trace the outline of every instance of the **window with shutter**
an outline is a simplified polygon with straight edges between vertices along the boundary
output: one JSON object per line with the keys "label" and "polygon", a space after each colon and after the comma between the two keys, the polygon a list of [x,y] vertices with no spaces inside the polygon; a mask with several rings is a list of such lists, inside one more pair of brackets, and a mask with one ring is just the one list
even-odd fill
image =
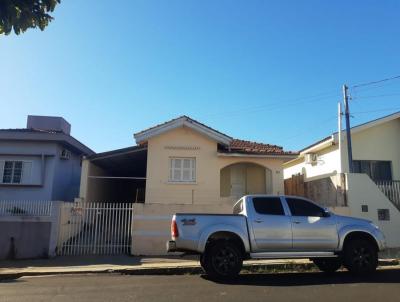
{"label": "window with shutter", "polygon": [[196,163],[195,165],[196,159],[194,158],[170,158],[170,177],[169,181],[172,182],[195,182],[196,180]]}

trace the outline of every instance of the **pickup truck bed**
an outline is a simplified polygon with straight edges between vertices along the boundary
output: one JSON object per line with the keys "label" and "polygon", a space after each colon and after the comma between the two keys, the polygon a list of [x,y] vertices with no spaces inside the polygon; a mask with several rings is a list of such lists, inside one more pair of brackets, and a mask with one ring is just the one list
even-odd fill
{"label": "pickup truck bed", "polygon": [[214,233],[216,228],[221,228],[227,231],[234,231],[246,241],[248,246],[248,233],[246,217],[240,214],[210,214],[188,213],[178,213],[174,215],[174,220],[181,226],[179,229],[179,245],[179,249],[175,249],[175,251],[188,251],[201,253],[205,248],[205,238]]}

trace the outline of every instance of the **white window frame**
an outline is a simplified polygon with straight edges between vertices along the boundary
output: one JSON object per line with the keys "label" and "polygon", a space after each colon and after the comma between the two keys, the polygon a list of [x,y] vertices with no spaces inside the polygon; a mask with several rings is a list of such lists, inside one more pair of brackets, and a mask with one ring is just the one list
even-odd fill
{"label": "white window frame", "polygon": [[[168,182],[173,183],[196,183],[196,158],[194,157],[170,157],[169,160],[169,177]],[[183,174],[184,176],[184,171],[189,171],[190,175],[190,179],[184,179]],[[183,165],[184,160],[189,160],[189,168],[184,168]],[[176,160],[180,160],[181,162],[180,167],[176,168],[175,162]],[[179,178],[175,178],[175,173],[177,170],[179,174]]]}
{"label": "white window frame", "polygon": [[[24,174],[27,172],[25,170],[25,163],[29,163],[31,168],[30,171],[29,180],[31,177],[32,171],[33,161],[20,160],[16,159],[4,159],[0,160],[1,165],[0,166],[0,184],[9,185],[23,185],[27,183],[25,182],[24,181],[24,177],[29,176]],[[11,181],[9,182],[5,182],[3,181],[4,177],[4,173],[6,162],[12,162],[12,166]],[[15,163],[17,162],[22,162],[20,182],[14,182]]]}

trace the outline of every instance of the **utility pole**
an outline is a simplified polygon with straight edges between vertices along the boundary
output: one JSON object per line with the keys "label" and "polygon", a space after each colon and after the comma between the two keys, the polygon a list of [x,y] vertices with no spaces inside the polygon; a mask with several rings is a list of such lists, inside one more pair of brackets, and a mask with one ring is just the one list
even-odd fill
{"label": "utility pole", "polygon": [[338,102],[338,139],[339,157],[339,171],[337,172],[341,173],[343,172],[342,165],[342,117],[341,102]]}
{"label": "utility pole", "polygon": [[349,167],[349,172],[353,174],[353,167],[352,148],[351,136],[350,121],[350,117],[348,99],[348,87],[345,85],[343,85],[343,92],[345,111],[346,130],[347,146],[348,159]]}

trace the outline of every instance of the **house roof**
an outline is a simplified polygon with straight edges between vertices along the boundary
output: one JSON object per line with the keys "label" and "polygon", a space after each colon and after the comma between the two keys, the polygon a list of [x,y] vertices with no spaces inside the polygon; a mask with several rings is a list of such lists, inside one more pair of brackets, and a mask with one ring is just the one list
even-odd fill
{"label": "house roof", "polygon": [[254,154],[259,155],[297,155],[297,152],[286,151],[280,146],[255,142],[244,140],[236,139],[195,120],[185,115],[147,129],[134,134],[137,143],[141,145],[145,144],[149,138],[183,126],[188,127],[211,138],[219,143],[219,152],[226,153]]}
{"label": "house roof", "polygon": [[0,140],[9,140],[22,141],[20,140],[29,141],[47,141],[58,142],[62,144],[66,145],[75,151],[76,153],[84,155],[91,155],[95,153],[95,152],[70,135],[63,133],[65,132],[54,130],[45,130],[29,128],[14,128],[12,129],[0,129]]}
{"label": "house roof", "polygon": [[232,139],[233,138],[216,130],[187,116],[184,115],[179,117],[155,126],[149,128],[134,134],[134,138],[139,145],[145,142],[150,138],[174,129],[184,126],[192,129],[207,136],[213,140],[225,145],[229,145]]}
{"label": "house roof", "polygon": [[[374,126],[377,126],[390,121],[400,118],[400,111],[399,111],[392,114],[388,115],[369,121],[353,127],[351,127],[351,133],[356,133],[360,131],[365,130]],[[337,132],[336,132],[332,135],[337,135]]]}
{"label": "house roof", "polygon": [[0,132],[11,132],[28,133],[64,133],[60,130],[45,130],[41,129],[25,128],[11,128],[7,129],[0,129]]}
{"label": "house roof", "polygon": [[228,147],[229,148],[223,148],[222,153],[238,153],[247,154],[270,155],[297,155],[297,152],[289,151],[283,151],[283,147],[275,145],[268,144],[255,142],[251,141],[237,139],[233,139]]}
{"label": "house roof", "polygon": [[320,144],[326,141],[328,141],[332,139],[332,135],[328,136],[320,140],[319,140],[312,144],[298,151],[300,152],[300,153],[304,151]]}
{"label": "house roof", "polygon": [[[377,126],[390,121],[400,118],[400,111],[399,111],[392,114],[381,117],[355,126],[351,127],[351,134],[354,134],[361,131],[368,129],[372,127]],[[325,142],[329,141],[330,140],[337,141],[338,132],[335,132],[331,135],[326,137],[304,148],[299,151],[300,153],[306,151],[306,150]],[[342,133],[345,133],[345,130],[342,130]]]}

